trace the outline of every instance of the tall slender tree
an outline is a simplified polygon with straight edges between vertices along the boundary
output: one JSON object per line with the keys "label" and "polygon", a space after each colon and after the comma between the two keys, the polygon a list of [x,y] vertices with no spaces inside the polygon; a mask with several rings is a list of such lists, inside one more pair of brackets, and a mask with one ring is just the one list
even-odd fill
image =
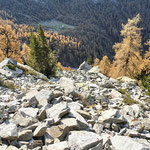
{"label": "tall slender tree", "polygon": [[132,19],[128,19],[128,23],[126,25],[122,25],[123,30],[122,28],[121,34],[123,38],[123,39],[120,43],[116,43],[113,47],[116,53],[115,58],[114,56],[115,60],[114,61],[109,75],[112,77],[126,76],[133,77],[137,75],[140,71],[140,67],[139,67],[142,60],[141,56],[140,55],[140,51],[142,47],[141,44],[142,37],[141,36],[141,31],[142,29],[138,27],[138,23],[139,23],[141,19],[139,13],[137,16]]}
{"label": "tall slender tree", "polygon": [[31,51],[29,57],[28,64],[34,68],[36,70],[46,75],[47,76],[54,75],[56,71],[57,62],[53,52],[52,51],[49,47],[47,43],[47,41],[43,30],[40,24],[37,31],[37,33],[35,33],[31,32],[30,41],[30,47]]}

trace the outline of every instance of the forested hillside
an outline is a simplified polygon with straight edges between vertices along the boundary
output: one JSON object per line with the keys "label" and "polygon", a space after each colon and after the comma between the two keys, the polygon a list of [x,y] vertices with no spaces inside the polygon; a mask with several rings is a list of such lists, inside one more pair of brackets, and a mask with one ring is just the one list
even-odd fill
{"label": "forested hillside", "polygon": [[[141,18],[140,27],[144,28],[142,29],[143,44],[150,38],[150,25],[149,27],[150,19],[149,15],[150,11],[150,1],[148,0],[96,0],[98,1],[92,0],[24,0],[11,0],[3,1],[5,0],[0,0],[0,9],[6,11],[9,15],[14,17],[17,23],[24,23],[30,25],[34,25],[39,23],[42,21],[47,21],[53,19],[71,25],[75,27],[74,29],[64,31],[58,34],[63,34],[77,39],[81,46],[76,49],[66,48],[65,53],[59,51],[59,58],[64,66],[69,66],[76,67],[84,60],[88,58],[86,57],[92,56],[93,60],[97,57],[100,59],[106,55],[112,60],[114,54],[114,50],[112,50],[112,46],[117,42],[120,42],[121,40],[120,32],[122,23],[126,23],[128,18],[132,18],[140,12]],[[6,16],[3,13],[2,16]],[[143,50],[146,50],[145,46]]]}

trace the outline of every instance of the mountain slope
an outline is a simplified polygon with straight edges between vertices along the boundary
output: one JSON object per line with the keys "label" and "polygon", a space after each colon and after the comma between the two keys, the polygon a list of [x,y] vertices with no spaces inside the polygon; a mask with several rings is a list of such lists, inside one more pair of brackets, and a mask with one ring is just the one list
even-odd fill
{"label": "mountain slope", "polygon": [[8,0],[6,1],[0,0],[0,9],[4,10],[16,18],[17,23],[36,24],[42,21],[47,21],[53,19],[63,22],[70,25],[76,26],[75,30],[70,30],[66,32],[63,32],[63,34],[72,36],[76,38],[80,41],[80,48],[75,52],[72,50],[66,51],[66,53],[61,55],[60,60],[63,60],[63,65],[69,65],[73,67],[77,67],[80,63],[91,55],[93,59],[97,57],[101,59],[104,55],[108,55],[112,60],[114,53],[112,47],[115,42],[121,41],[120,32],[122,23],[126,23],[128,18],[131,18],[135,16],[140,12],[142,20],[140,25],[143,29],[143,43],[150,38],[150,26],[149,28],[150,18],[149,14],[150,12],[150,0],[25,0],[27,1],[21,0]]}

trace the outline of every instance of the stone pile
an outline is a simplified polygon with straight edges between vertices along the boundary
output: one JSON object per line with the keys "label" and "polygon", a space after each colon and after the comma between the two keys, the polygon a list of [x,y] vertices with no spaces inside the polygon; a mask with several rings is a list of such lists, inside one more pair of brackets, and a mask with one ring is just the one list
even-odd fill
{"label": "stone pile", "polygon": [[[145,94],[146,90],[141,89],[137,84],[135,80],[126,77],[120,78],[117,80],[104,76],[97,67],[89,68],[85,62],[78,70],[58,72],[59,77],[48,79],[43,75],[36,72],[33,73],[34,69],[21,65],[14,61],[8,59],[0,64],[1,81],[0,92],[0,150],[150,150],[150,132],[150,104],[149,106],[150,97]],[[25,69],[28,69],[31,74],[25,74]],[[14,84],[13,89],[11,84],[6,84],[8,81]],[[14,65],[15,69],[11,70]]]}

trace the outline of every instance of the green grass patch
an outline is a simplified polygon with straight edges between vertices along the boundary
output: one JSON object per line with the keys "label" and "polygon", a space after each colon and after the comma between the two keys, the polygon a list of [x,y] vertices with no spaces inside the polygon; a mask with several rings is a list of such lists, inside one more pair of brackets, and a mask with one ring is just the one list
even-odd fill
{"label": "green grass patch", "polygon": [[3,80],[3,77],[0,77],[0,86],[2,86],[6,88],[11,89],[14,91],[19,88],[18,86],[14,84],[11,80]]}
{"label": "green grass patch", "polygon": [[127,105],[139,104],[139,102],[131,98],[130,95],[126,95],[123,101],[123,103],[125,103]]}
{"label": "green grass patch", "polygon": [[39,75],[35,70],[29,69],[26,68],[21,66],[17,66],[19,69],[23,71],[25,75],[33,75],[38,76]]}
{"label": "green grass patch", "polygon": [[119,92],[124,95],[129,93],[128,92],[126,89],[125,89],[119,89]]}

